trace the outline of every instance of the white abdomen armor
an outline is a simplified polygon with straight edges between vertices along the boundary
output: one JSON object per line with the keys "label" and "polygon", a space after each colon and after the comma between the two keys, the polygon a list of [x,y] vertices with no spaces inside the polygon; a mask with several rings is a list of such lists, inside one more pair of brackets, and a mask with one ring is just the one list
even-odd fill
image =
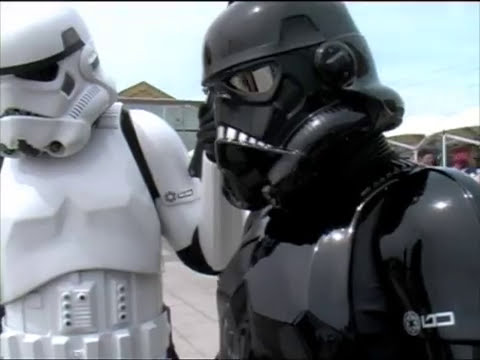
{"label": "white abdomen armor", "polygon": [[2,339],[1,357],[10,358],[164,358],[170,330],[163,307],[160,271],[161,251],[161,229],[157,213],[142,176],[119,126],[119,104],[115,104],[100,120],[87,147],[75,155],[67,158],[53,158],[47,157],[5,160],[1,173],[1,296],[6,309]]}

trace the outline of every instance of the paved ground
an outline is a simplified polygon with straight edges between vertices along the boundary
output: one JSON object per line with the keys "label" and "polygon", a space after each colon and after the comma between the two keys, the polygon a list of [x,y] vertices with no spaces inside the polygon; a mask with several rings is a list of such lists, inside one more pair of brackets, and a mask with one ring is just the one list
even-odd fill
{"label": "paved ground", "polygon": [[164,294],[165,304],[171,308],[173,328],[173,339],[178,355],[183,359],[193,358],[198,359],[213,359],[218,350],[218,327],[215,295],[216,285],[216,277],[202,275],[194,272],[181,263],[171,249],[167,245],[164,251]]}

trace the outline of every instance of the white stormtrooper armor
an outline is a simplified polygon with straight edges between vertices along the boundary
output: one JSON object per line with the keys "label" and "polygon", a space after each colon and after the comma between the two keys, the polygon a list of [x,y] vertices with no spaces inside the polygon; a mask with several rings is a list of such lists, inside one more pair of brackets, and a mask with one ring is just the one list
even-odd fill
{"label": "white stormtrooper armor", "polygon": [[215,165],[203,157],[202,182],[188,175],[188,153],[177,133],[164,121],[155,115],[141,110],[126,111],[116,100],[116,91],[112,81],[104,75],[90,35],[83,21],[74,10],[61,6],[52,8],[44,3],[40,6],[28,5],[27,11],[15,14],[2,4],[1,21],[0,120],[0,155],[5,157],[0,177],[1,251],[1,301],[5,308],[0,356],[6,359],[19,358],[166,358],[170,335],[170,323],[162,299],[161,256],[161,237],[166,238],[175,251],[198,255],[192,262],[204,261],[213,270],[223,269],[239,245],[244,216],[241,211],[231,207],[221,193],[220,178]]}

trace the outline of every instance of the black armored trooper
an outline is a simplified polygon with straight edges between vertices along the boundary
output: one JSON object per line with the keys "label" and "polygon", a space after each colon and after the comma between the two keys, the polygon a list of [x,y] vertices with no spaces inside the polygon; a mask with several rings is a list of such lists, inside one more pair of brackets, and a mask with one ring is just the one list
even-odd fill
{"label": "black armored trooper", "polygon": [[[252,211],[246,225],[243,245],[220,276],[217,296],[221,338],[219,358],[266,359],[480,359],[480,186],[467,176],[447,169],[422,167],[400,159],[389,147],[382,133],[398,126],[402,121],[404,106],[398,93],[380,83],[369,47],[342,2],[252,2],[231,3],[211,25],[206,35],[203,52],[203,83],[212,98],[217,132],[214,150],[208,156],[215,159],[223,175],[225,192],[234,205]],[[211,133],[211,123],[201,118],[201,132]]]}

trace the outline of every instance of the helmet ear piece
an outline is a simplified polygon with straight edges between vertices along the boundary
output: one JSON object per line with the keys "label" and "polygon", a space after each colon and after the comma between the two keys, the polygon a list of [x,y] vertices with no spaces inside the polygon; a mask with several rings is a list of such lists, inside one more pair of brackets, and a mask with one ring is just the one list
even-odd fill
{"label": "helmet ear piece", "polygon": [[338,41],[327,41],[319,46],[315,51],[314,56],[314,64],[317,71],[320,76],[322,84],[331,89],[339,89],[351,84],[357,75],[357,61],[354,53],[349,46],[342,42]]}
{"label": "helmet ear piece", "polygon": [[80,73],[88,82],[97,84],[105,88],[109,93],[112,98],[116,98],[117,93],[115,87],[115,83],[110,77],[103,73],[102,69],[100,67],[100,61],[97,53],[95,49],[92,44],[86,44],[82,50],[80,57],[80,63],[79,65]]}
{"label": "helmet ear piece", "polygon": [[96,77],[94,73],[99,64],[99,59],[97,53],[94,48],[90,44],[86,44],[82,50],[80,57],[80,71],[83,76],[88,80],[93,81]]}

